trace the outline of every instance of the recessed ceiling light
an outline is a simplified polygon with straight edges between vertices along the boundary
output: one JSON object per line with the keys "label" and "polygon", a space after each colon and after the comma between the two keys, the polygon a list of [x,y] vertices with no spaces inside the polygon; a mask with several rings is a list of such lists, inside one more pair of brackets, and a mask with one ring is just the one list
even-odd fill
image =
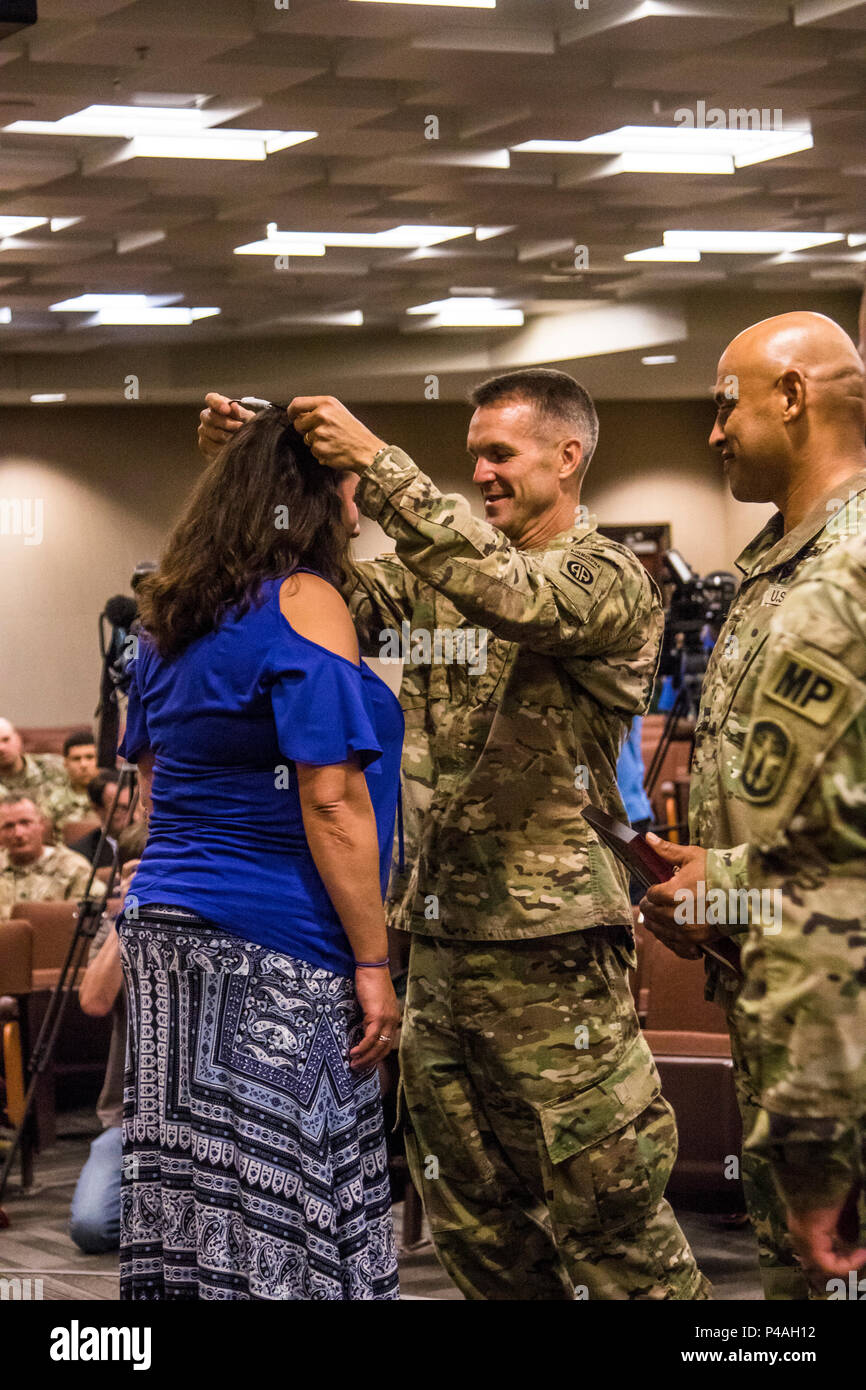
{"label": "recessed ceiling light", "polygon": [[92,322],[92,326],[188,326],[195,320],[220,314],[221,310],[215,307],[195,307],[107,306],[98,310]]}
{"label": "recessed ceiling light", "polygon": [[3,128],[9,133],[126,139],[129,143],[124,157],[264,160],[269,154],[316,137],[318,132],[211,128],[228,117],[218,108],[209,111],[198,108],[94,105],[52,122],[18,120]]}
{"label": "recessed ceiling light", "polygon": [[11,309],[8,307],[0,307],[0,323],[4,323],[7,324],[11,322]]}
{"label": "recessed ceiling light", "polygon": [[0,218],[0,237],[13,236],[39,226],[44,226],[48,224],[49,219],[42,217],[30,217],[3,215]]}
{"label": "recessed ceiling light", "polygon": [[92,317],[85,326],[109,326],[132,325],[159,326],[185,326],[200,318],[216,315],[222,311],[216,307],[193,307],[174,304],[170,301],[180,299],[179,295],[148,296],[141,294],[108,294],[87,293],[49,306],[53,312],[92,313]]}
{"label": "recessed ceiling light", "polygon": [[289,255],[323,255],[327,247],[374,249],[407,249],[425,248],[467,235],[474,230],[471,226],[455,226],[404,224],[378,232],[349,231],[341,232],[311,230],[305,231],[280,230],[275,223],[268,223],[266,238],[234,248],[236,254],[274,255],[282,253]]}
{"label": "recessed ceiling light", "polygon": [[771,254],[786,251],[798,251],[845,240],[845,234],[820,232],[713,230],[676,230],[664,231],[663,240],[665,246],[691,248],[705,253],[728,254]]}
{"label": "recessed ceiling light", "polygon": [[61,403],[66,401],[67,397],[66,393],[38,393],[36,394],[31,394],[30,399],[31,403],[38,404]]}
{"label": "recessed ceiling light", "polygon": [[480,226],[475,228],[475,238],[479,241],[483,241],[497,237],[515,229],[515,224],[499,226]]}
{"label": "recessed ceiling light", "polygon": [[496,0],[359,0],[359,2],[374,3],[394,3],[415,4],[421,6],[496,9]]}
{"label": "recessed ceiling light", "polygon": [[580,141],[558,140],[530,140],[511,147],[512,152],[599,155],[607,154],[627,157],[624,164],[612,167],[608,172],[668,172],[731,173],[737,168],[781,157],[813,147],[812,133],[805,129],[774,130],[695,128],[680,126],[624,126]]}
{"label": "recessed ceiling light", "polygon": [[524,315],[521,309],[505,306],[490,297],[456,297],[414,306],[406,310],[407,315],[429,316],[431,320],[430,327],[516,327],[524,325]]}
{"label": "recessed ceiling light", "polygon": [[641,363],[649,366],[675,364],[678,360],[676,355],[657,354],[659,355],[650,355],[642,356]]}
{"label": "recessed ceiling light", "polygon": [[701,252],[691,247],[658,246],[627,253],[623,259],[627,261],[652,262],[699,262],[701,258]]}

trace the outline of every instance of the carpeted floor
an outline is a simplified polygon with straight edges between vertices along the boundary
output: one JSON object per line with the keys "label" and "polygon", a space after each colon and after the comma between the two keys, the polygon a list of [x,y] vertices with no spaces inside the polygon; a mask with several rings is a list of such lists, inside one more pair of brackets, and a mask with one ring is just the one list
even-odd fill
{"label": "carpeted floor", "polygon": [[[76,1179],[85,1160],[93,1130],[93,1112],[72,1111],[58,1117],[59,1138],[54,1146],[36,1159],[36,1182],[26,1195],[21,1193],[18,1171],[14,1172],[3,1205],[11,1225],[0,1233],[0,1278],[31,1277],[33,1294],[48,1300],[90,1299],[115,1301],[118,1296],[117,1254],[83,1255],[67,1236],[67,1217]],[[719,1217],[692,1211],[678,1211],[701,1268],[713,1283],[716,1298],[753,1301],[761,1298],[754,1244],[749,1228],[726,1226]],[[461,1300],[461,1296],[438,1265],[428,1240],[411,1250],[400,1249],[401,1295],[406,1300]],[[399,1239],[402,1222],[402,1203],[394,1207]]]}

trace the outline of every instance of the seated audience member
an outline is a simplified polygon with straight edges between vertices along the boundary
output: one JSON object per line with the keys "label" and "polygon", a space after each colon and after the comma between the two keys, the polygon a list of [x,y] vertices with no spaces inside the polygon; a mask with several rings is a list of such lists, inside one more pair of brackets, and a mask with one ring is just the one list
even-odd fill
{"label": "seated audience member", "polygon": [[[102,868],[111,864],[118,841],[118,834],[129,818],[130,788],[125,785],[118,794],[119,773],[114,769],[101,769],[90,781],[87,788],[90,810],[95,811],[101,824],[71,845],[71,849],[84,857],[93,865],[103,827],[106,833],[96,868]],[[132,816],[133,824],[140,819],[140,811],[137,805]]]}
{"label": "seated audience member", "polygon": [[12,794],[0,798],[0,921],[8,919],[15,903],[76,899],[83,895],[90,876],[90,866],[85,858],[62,845],[45,846],[42,839],[44,820],[43,813],[31,798]]}
{"label": "seated audience member", "polygon": [[[86,1254],[101,1253],[119,1248],[123,1093],[127,1022],[126,1002],[118,940],[113,912],[105,912],[90,949],[88,966],[79,986],[79,1001],[82,1012],[93,1017],[113,1016],[108,1060],[103,1086],[95,1110],[104,1129],[91,1145],[89,1155],[79,1177],[71,1204],[69,1234],[74,1243]],[[124,869],[118,890],[118,902],[123,900],[143,850],[147,832],[143,821],[126,826],[118,835],[118,858]]]}
{"label": "seated audience member", "polygon": [[88,785],[98,771],[96,745],[91,731],[84,729],[67,736],[63,748],[66,778],[63,784],[50,792],[45,800],[45,808],[58,834],[62,834],[67,822],[90,819],[93,813],[93,807],[88,795]]}
{"label": "seated audience member", "polygon": [[24,753],[22,739],[15,727],[7,719],[0,719],[0,797],[13,794],[31,799],[39,806],[45,808],[49,795],[65,786],[67,779],[63,760],[59,755],[48,753]]}

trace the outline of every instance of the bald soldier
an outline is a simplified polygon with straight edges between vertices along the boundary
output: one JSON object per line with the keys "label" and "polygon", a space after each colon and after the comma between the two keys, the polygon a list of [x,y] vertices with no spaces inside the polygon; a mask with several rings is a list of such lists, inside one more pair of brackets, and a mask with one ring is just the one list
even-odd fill
{"label": "bald soldier", "polygon": [[52,794],[60,792],[68,783],[63,760],[57,755],[49,753],[37,754],[24,754],[22,737],[8,719],[0,718],[0,796],[16,794],[22,797],[33,798],[39,806],[47,811],[48,801]]}
{"label": "bald soldier", "polygon": [[[861,530],[866,511],[866,407],[863,364],[851,340],[835,322],[820,315],[802,312],[778,316],[752,326],[733,340],[719,362],[715,394],[717,418],[709,441],[719,452],[734,498],[746,502],[774,502],[778,510],[736,561],[744,579],[710,659],[704,681],[692,762],[688,849],[658,843],[657,849],[679,868],[674,880],[650,889],[642,904],[646,925],[680,954],[697,955],[696,944],[725,935],[743,942],[749,929],[749,913],[740,914],[741,897],[729,890],[772,888],[756,875],[753,854],[760,827],[774,808],[781,816],[793,809],[791,771],[794,748],[784,722],[787,713],[801,712],[817,740],[837,714],[820,672],[795,663],[781,671],[769,664],[767,637],[773,617],[784,609],[790,587],[835,546]],[[746,1144],[741,1170],[748,1208],[757,1237],[764,1290],[768,1299],[807,1298],[810,1285],[793,1249],[773,1177],[762,1149]],[[733,977],[711,965],[708,991],[728,1012],[738,1097],[746,1140],[754,1133],[760,1110],[759,1085],[751,1069],[736,1010],[737,988]],[[688,923],[687,904],[709,900],[712,889],[722,890],[733,910],[720,913],[716,905],[709,921]],[[775,681],[770,713],[754,721],[757,696],[767,680]],[[778,927],[777,898],[762,899],[763,929]],[[781,899],[781,921],[793,911],[799,890],[791,881]]]}
{"label": "bald soldier", "polygon": [[[414,812],[411,874],[392,921],[413,934],[401,1053],[409,1161],[442,1263],[469,1299],[688,1299],[708,1296],[691,1252],[663,1195],[676,1152],[676,1127],[631,1000],[625,969],[634,960],[627,879],[578,814],[587,798],[624,818],[615,778],[617,755],[631,716],[645,709],[652,690],[662,624],[658,595],[633,553],[601,536],[580,507],[580,489],[598,434],[592,399],[570,376],[542,370],[511,373],[476,388],[468,443],[486,519],[476,520],[463,496],[442,494],[402,450],[379,439],[332,397],[294,400],[289,414],[323,465],[358,477],[357,504],[396,541],[396,555],[356,564],[346,594],[365,655],[406,654],[401,700],[408,724],[403,769]],[[233,406],[211,396],[201,425],[205,445],[220,447]]]}
{"label": "bald soldier", "polygon": [[833,547],[794,584],[771,621],[762,676],[756,690],[745,747],[765,724],[789,750],[784,780],[777,795],[748,808],[751,836],[743,878],[779,892],[784,906],[777,932],[752,924],[742,953],[746,980],[737,1005],[737,1019],[760,1107],[747,1147],[767,1161],[785,1209],[794,1246],[817,1289],[830,1298],[852,1298],[850,1273],[866,1266],[866,1214],[858,1201],[866,1173],[866,534]]}

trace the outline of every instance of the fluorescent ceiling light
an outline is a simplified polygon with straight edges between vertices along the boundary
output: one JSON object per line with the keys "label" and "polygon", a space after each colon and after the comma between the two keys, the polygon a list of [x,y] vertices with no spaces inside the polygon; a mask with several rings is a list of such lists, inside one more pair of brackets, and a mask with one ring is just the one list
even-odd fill
{"label": "fluorescent ceiling light", "polygon": [[86,293],[50,306],[52,311],[59,312],[92,313],[94,317],[89,322],[88,326],[110,325],[188,325],[196,319],[220,314],[221,310],[215,307],[192,307],[166,304],[166,300],[178,299],[179,295],[161,296],[148,296],[141,294],[108,294]]}
{"label": "fluorescent ceiling light", "polygon": [[410,315],[431,317],[432,321],[429,326],[470,327],[475,326],[510,327],[523,326],[525,314],[519,309],[502,307],[499,302],[489,297],[456,297],[414,306],[405,311]]}
{"label": "fluorescent ceiling light", "polygon": [[76,297],[58,302],[50,306],[51,310],[57,312],[92,312],[108,306],[116,305],[130,307],[136,306],[147,307],[149,301],[147,296],[143,294],[108,294],[86,293]]}
{"label": "fluorescent ceiling light", "polygon": [[[530,140],[510,147],[513,152],[534,153],[643,156],[648,161],[650,156],[699,159],[706,156],[711,162],[710,167],[683,171],[719,173],[813,148],[812,134],[806,130],[770,130],[695,128],[676,126],[624,126],[580,141],[556,140]],[[670,164],[644,162],[610,172],[642,171],[677,171],[679,167],[675,162]],[[716,160],[728,167],[711,167]]]}
{"label": "fluorescent ceiling light", "polygon": [[30,399],[31,403],[37,404],[60,403],[65,402],[68,396],[64,393],[38,393],[36,394],[31,394]]}
{"label": "fluorescent ceiling light", "polygon": [[127,307],[116,305],[103,307],[95,315],[92,326],[142,325],[147,326],[187,326],[197,319],[217,315],[222,311],[215,307],[169,307],[133,306]]}
{"label": "fluorescent ceiling light", "polygon": [[850,247],[858,247],[866,243],[866,234],[852,234],[854,233],[848,235],[847,242]]}
{"label": "fluorescent ceiling light", "polygon": [[13,236],[38,226],[44,226],[48,223],[48,219],[43,217],[27,217],[7,215],[1,215],[0,220],[0,237]]}
{"label": "fluorescent ceiling light", "polygon": [[479,241],[483,241],[497,237],[515,229],[515,224],[504,226],[484,226],[476,227],[475,232],[475,238]]}
{"label": "fluorescent ceiling light", "polygon": [[676,230],[664,231],[663,240],[665,247],[685,247],[707,253],[728,254],[771,254],[786,251],[798,251],[845,240],[845,234],[819,232],[702,230]]}
{"label": "fluorescent ceiling light", "polygon": [[669,173],[715,175],[733,175],[735,171],[734,161],[727,155],[652,152],[648,151],[632,151],[614,157],[602,171],[607,177],[622,173]]}
{"label": "fluorescent ceiling light", "polygon": [[281,254],[287,255],[316,257],[325,255],[326,248],[323,242],[284,240],[278,237],[274,237],[240,245],[234,248],[234,254],[275,256]]}
{"label": "fluorescent ceiling light", "polygon": [[17,121],[3,128],[11,133],[126,139],[131,143],[126,157],[264,160],[270,153],[316,138],[316,131],[211,129],[227,115],[217,109],[212,112],[196,108],[94,105],[53,122]]}
{"label": "fluorescent ceiling light", "polygon": [[446,7],[496,9],[496,0],[358,0],[358,2],[375,3],[398,3]]}
{"label": "fluorescent ceiling light", "polygon": [[291,255],[324,255],[326,247],[377,249],[413,249],[429,247],[470,234],[474,229],[470,226],[448,226],[404,224],[375,233],[356,231],[345,232],[293,231],[280,230],[275,223],[268,223],[266,239],[235,247],[235,254],[275,255],[281,253]]}
{"label": "fluorescent ceiling light", "polygon": [[0,307],[0,323],[11,323],[11,309],[8,307]]}
{"label": "fluorescent ceiling light", "polygon": [[658,246],[627,253],[623,259],[627,261],[652,262],[698,262],[702,259],[700,251],[691,247]]}
{"label": "fluorescent ceiling light", "polygon": [[194,136],[137,136],[131,140],[129,158],[163,158],[245,160],[264,161],[269,154],[316,137],[316,131],[293,131],[206,130]]}
{"label": "fluorescent ceiling light", "polygon": [[671,355],[660,354],[654,355],[641,356],[641,364],[650,366],[673,364],[678,360],[676,355]]}

